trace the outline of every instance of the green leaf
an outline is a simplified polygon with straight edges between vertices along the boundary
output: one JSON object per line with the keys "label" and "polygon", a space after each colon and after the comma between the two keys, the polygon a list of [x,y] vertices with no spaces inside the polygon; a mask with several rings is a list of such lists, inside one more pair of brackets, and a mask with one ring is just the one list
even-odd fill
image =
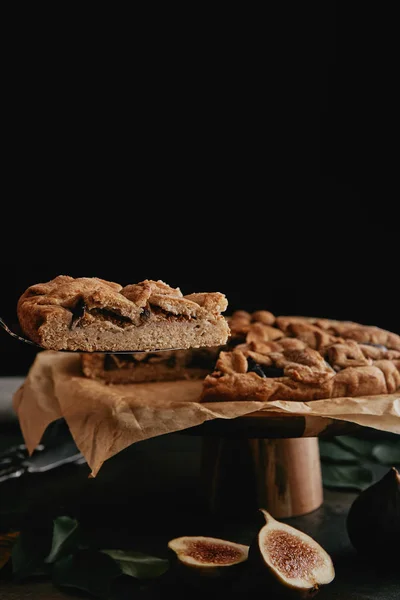
{"label": "green leaf", "polygon": [[347,450],[351,451],[358,455],[363,457],[367,457],[371,458],[373,449],[375,442],[371,440],[366,440],[350,436],[338,436],[334,439],[338,444]]}
{"label": "green leaf", "polygon": [[12,560],[13,575],[16,580],[21,580],[27,577],[46,574],[48,570],[48,566],[43,563],[51,548],[52,532],[52,521],[39,521],[33,525],[31,524],[22,530],[13,547],[11,556]]}
{"label": "green leaf", "polygon": [[400,464],[400,443],[385,442],[387,443],[380,443],[374,446],[372,453],[374,458],[382,464],[394,466]]}
{"label": "green leaf", "polygon": [[52,574],[53,583],[58,587],[63,588],[72,588],[86,592],[97,598],[108,600],[113,580],[121,574],[121,570],[115,561],[104,553],[98,551],[82,550],[75,554],[64,557],[54,564]]}
{"label": "green leaf", "polygon": [[124,574],[140,579],[144,579],[157,578],[166,572],[169,567],[169,560],[147,555],[138,552],[119,550],[102,550],[103,553],[114,559]]}
{"label": "green leaf", "polygon": [[79,537],[79,524],[75,519],[65,516],[56,517],[53,521],[47,516],[42,516],[32,523],[35,517],[32,515],[30,524],[23,529],[12,550],[12,561],[14,577],[18,580],[34,575],[42,575],[49,572],[50,564],[55,562],[60,558],[78,549]]}
{"label": "green leaf", "polygon": [[371,470],[364,467],[349,465],[344,465],[322,464],[322,477],[324,486],[333,489],[342,489],[362,491],[372,483],[373,479],[373,475]]}
{"label": "green leaf", "polygon": [[62,557],[68,555],[78,548],[79,536],[79,525],[77,520],[67,516],[60,516],[55,518],[53,524],[53,529],[52,546],[49,554],[44,561],[47,563],[51,563],[55,562]]}
{"label": "green leaf", "polygon": [[349,451],[332,441],[319,440],[319,447],[321,460],[325,462],[342,463],[351,463],[356,464],[359,462],[359,458]]}

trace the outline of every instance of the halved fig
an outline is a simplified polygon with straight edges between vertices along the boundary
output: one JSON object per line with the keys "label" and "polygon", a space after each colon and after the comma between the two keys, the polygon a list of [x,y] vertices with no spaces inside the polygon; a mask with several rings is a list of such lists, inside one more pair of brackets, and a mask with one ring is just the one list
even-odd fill
{"label": "halved fig", "polygon": [[244,545],[217,538],[197,536],[184,536],[169,541],[168,547],[174,551],[180,564],[190,569],[197,571],[203,575],[214,576],[228,575],[233,572],[235,567],[246,561],[248,557],[249,547]]}
{"label": "halved fig", "polygon": [[261,510],[266,520],[266,524],[262,527],[250,549],[250,560],[258,566],[258,570],[267,578],[269,582],[274,584],[274,590],[277,595],[288,595],[306,598],[314,596],[321,587],[329,583],[334,579],[335,573],[332,561],[328,554],[314,539],[302,532],[284,523],[277,521],[265,510]]}

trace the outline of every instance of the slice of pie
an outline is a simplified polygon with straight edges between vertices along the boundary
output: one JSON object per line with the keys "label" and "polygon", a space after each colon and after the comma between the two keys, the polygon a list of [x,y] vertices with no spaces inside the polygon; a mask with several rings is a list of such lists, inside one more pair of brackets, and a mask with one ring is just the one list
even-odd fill
{"label": "slice of pie", "polygon": [[119,351],[128,352],[224,345],[229,335],[229,327],[222,313],[227,307],[227,298],[222,293],[195,293],[183,296],[179,288],[174,289],[163,282],[148,280],[123,287],[116,283],[94,278],[74,278],[67,276],[59,276],[51,281],[29,287],[18,301],[17,312],[21,328],[27,337],[45,349],[89,352],[98,351]]}
{"label": "slice of pie", "polygon": [[237,311],[229,320],[232,335],[235,345],[231,350],[221,352],[214,372],[205,378],[202,402],[225,401],[261,401],[282,400],[305,401],[327,398],[363,396],[393,393],[400,388],[400,335],[376,327],[361,325],[356,323],[304,317],[275,317],[266,310],[251,314],[244,311]]}
{"label": "slice of pie", "polygon": [[214,370],[220,347],[211,347],[209,348],[196,348],[184,350],[126,354],[82,353],[81,358],[82,371],[86,377],[103,381],[107,383],[120,384],[155,381],[169,381],[189,379],[202,379]]}

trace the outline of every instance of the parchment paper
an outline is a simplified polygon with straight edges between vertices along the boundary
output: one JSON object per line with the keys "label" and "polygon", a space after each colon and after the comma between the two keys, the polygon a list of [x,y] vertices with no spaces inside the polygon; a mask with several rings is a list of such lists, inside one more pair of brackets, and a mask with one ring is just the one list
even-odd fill
{"label": "parchment paper", "polygon": [[81,372],[79,355],[44,351],[37,355],[24,383],[15,393],[13,400],[27,447],[31,453],[39,442],[47,426],[56,419],[64,417],[75,441],[95,476],[105,460],[111,457],[133,443],[163,434],[186,429],[216,418],[231,419],[262,410],[275,417],[283,415],[313,417],[336,419],[395,433],[400,434],[400,390],[397,394],[352,398],[347,397],[306,402],[276,401],[263,403],[254,401],[238,402],[198,403],[202,387],[202,381],[161,382],[141,384],[109,385],[84,377]]}

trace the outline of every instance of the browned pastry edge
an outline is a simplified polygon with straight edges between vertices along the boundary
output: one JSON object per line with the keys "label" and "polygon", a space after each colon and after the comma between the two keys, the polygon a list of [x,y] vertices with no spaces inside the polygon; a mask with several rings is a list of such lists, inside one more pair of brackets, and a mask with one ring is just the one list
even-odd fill
{"label": "browned pastry edge", "polygon": [[229,351],[221,352],[214,372],[205,378],[202,398],[202,402],[242,400],[255,400],[260,401],[283,400],[306,401],[332,397],[353,396],[363,396],[392,393],[400,388],[400,336],[380,328],[351,322],[307,317],[275,316],[265,310],[251,314],[243,311],[238,311],[228,318],[235,347]]}

